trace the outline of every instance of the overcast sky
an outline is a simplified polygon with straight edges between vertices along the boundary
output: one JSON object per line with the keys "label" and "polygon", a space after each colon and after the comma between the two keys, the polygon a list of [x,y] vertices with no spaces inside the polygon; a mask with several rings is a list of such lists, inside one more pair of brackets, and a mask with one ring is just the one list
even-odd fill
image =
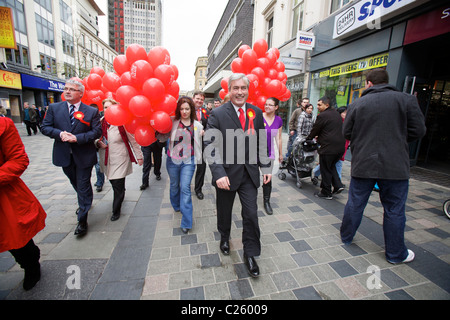
{"label": "overcast sky", "polygon": [[[179,71],[179,77],[177,81],[183,91],[194,89],[194,76],[195,66],[198,56],[207,56],[207,48],[216,29],[219,21],[229,0],[162,0],[163,6],[163,23],[162,46],[168,50],[171,56],[171,64],[176,65]],[[104,17],[99,17],[100,29],[100,37],[108,44],[106,16]],[[107,15],[107,0],[95,0],[104,13]]]}

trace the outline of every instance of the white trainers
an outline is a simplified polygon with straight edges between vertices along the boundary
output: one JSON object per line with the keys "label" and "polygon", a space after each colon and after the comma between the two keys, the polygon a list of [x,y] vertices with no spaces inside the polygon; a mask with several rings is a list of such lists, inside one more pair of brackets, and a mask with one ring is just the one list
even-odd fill
{"label": "white trainers", "polygon": [[407,249],[408,251],[408,255],[403,261],[399,262],[393,262],[388,260],[388,262],[392,264],[407,263],[413,261],[415,257],[415,255],[413,251],[409,249]]}

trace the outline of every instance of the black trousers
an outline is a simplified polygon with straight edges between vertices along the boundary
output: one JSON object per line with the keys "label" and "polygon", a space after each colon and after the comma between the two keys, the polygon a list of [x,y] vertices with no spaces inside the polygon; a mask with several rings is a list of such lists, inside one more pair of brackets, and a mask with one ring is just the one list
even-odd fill
{"label": "black trousers", "polygon": [[32,122],[28,120],[24,120],[24,122],[26,126],[27,133],[30,137],[31,133],[31,128],[33,131],[35,135],[37,132],[37,127],[36,122]]}
{"label": "black trousers", "polygon": [[149,146],[141,147],[143,153],[144,159],[143,168],[142,185],[149,185],[149,177],[152,166],[152,154],[153,152],[154,168],[154,175],[161,175],[161,171],[160,171],[162,163],[162,151],[165,144],[157,141]]}
{"label": "black trousers", "polygon": [[341,158],[343,154],[342,153],[338,154],[327,154],[319,156],[320,170],[322,177],[322,181],[320,186],[322,194],[329,196],[333,195],[332,194],[332,188],[337,189],[343,186],[336,169],[336,164]]}
{"label": "black trousers", "polygon": [[261,252],[260,236],[260,232],[257,213],[257,195],[258,191],[246,170],[244,170],[244,175],[242,178],[241,183],[237,190],[233,191],[224,190],[216,187],[217,226],[222,240],[229,240],[230,236],[232,219],[232,213],[233,205],[236,193],[238,192],[242,208],[241,212],[243,223],[242,241],[245,255],[250,256],[259,256]]}
{"label": "black trousers", "polygon": [[121,207],[125,196],[125,178],[120,178],[122,179],[115,179],[109,180],[112,186],[113,190],[113,203],[112,210],[114,215],[118,215],[121,211]]}
{"label": "black trousers", "polygon": [[30,269],[39,264],[40,254],[40,250],[34,242],[32,238],[24,247],[17,249],[13,249],[9,251],[15,259],[18,264],[19,264],[21,268],[26,269]]}
{"label": "black trousers", "polygon": [[[207,167],[206,163],[203,158],[200,164],[199,162],[196,166],[195,181],[195,185],[194,190],[196,194],[200,192],[202,192],[202,188],[204,184],[204,180],[206,171],[206,167]],[[202,148],[204,152],[204,145],[202,145]]]}

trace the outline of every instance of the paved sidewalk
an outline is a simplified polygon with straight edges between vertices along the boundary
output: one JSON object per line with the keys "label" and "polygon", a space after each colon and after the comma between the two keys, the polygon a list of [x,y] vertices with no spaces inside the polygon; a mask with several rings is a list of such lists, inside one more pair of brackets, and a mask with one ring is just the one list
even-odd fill
{"label": "paved sidewalk", "polygon": [[[216,226],[215,193],[208,168],[204,188],[205,200],[199,200],[193,195],[194,215],[194,227],[187,236],[179,230],[181,215],[172,210],[169,199],[169,181],[164,165],[162,169],[162,180],[156,181],[152,172],[149,190],[140,191],[141,167],[135,166],[133,174],[126,178],[126,195],[119,221],[111,222],[112,190],[107,180],[101,193],[94,192],[94,203],[89,215],[89,231],[86,237],[78,238],[73,235],[76,224],[75,212],[77,205],[75,193],[61,169],[52,165],[51,154],[53,141],[39,133],[35,136],[27,137],[24,125],[17,124],[30,159],[30,164],[22,178],[44,206],[48,215],[45,228],[34,239],[41,250],[42,279],[34,288],[26,293],[22,288],[23,272],[8,252],[0,253],[0,299],[11,300],[25,299],[82,300],[137,300],[141,299],[204,300],[254,299],[281,300],[311,299],[326,300],[370,299],[377,300],[450,300],[450,221],[442,212],[442,203],[450,197],[450,185],[443,186],[411,179],[409,198],[407,204],[407,223],[405,235],[408,247],[416,253],[416,259],[408,264],[392,265],[385,261],[382,227],[382,209],[376,192],[372,193],[361,227],[352,244],[348,246],[342,244],[339,237],[339,228],[347,196],[347,190],[332,200],[317,199],[313,194],[319,189],[306,180],[301,190],[296,187],[295,179],[289,176],[283,182],[274,175],[272,201],[274,213],[271,217],[263,213],[261,193],[258,201],[261,233],[262,253],[258,260],[262,275],[256,280],[248,276],[242,258],[240,202],[237,196],[234,211],[230,256],[220,254]],[[350,163],[346,161],[343,171],[343,181],[348,187]],[[92,183],[96,180],[93,170]]]}

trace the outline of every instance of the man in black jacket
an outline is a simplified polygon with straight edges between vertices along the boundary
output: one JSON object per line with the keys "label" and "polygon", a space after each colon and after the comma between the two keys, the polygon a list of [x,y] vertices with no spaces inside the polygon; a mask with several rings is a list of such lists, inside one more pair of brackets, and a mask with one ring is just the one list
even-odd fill
{"label": "man in black jacket", "polygon": [[[320,113],[317,118],[309,135],[306,139],[310,140],[316,137],[320,147],[318,152],[319,154],[319,161],[322,178],[321,186],[321,191],[315,194],[317,197],[332,200],[332,194],[337,194],[343,191],[344,187],[339,177],[339,175],[336,169],[336,164],[342,156],[345,150],[345,140],[342,133],[342,118],[336,109],[330,107],[330,99],[327,97],[323,97],[318,100],[318,109]],[[332,190],[332,185],[334,189]]]}
{"label": "man in black jacket", "polygon": [[426,132],[425,121],[415,96],[400,92],[393,86],[388,84],[389,80],[388,73],[383,69],[374,69],[366,75],[366,89],[360,98],[348,106],[346,118],[343,127],[343,132],[346,139],[351,140],[352,154],[351,180],[348,198],[341,227],[341,239],[346,244],[350,244],[361,222],[364,210],[374,186],[378,183],[380,199],[384,209],[383,231],[384,231],[386,258],[390,263],[411,262],[414,258],[414,253],[406,248],[404,240],[405,216],[405,207],[408,191],[410,163],[409,158],[409,143],[424,136]]}

